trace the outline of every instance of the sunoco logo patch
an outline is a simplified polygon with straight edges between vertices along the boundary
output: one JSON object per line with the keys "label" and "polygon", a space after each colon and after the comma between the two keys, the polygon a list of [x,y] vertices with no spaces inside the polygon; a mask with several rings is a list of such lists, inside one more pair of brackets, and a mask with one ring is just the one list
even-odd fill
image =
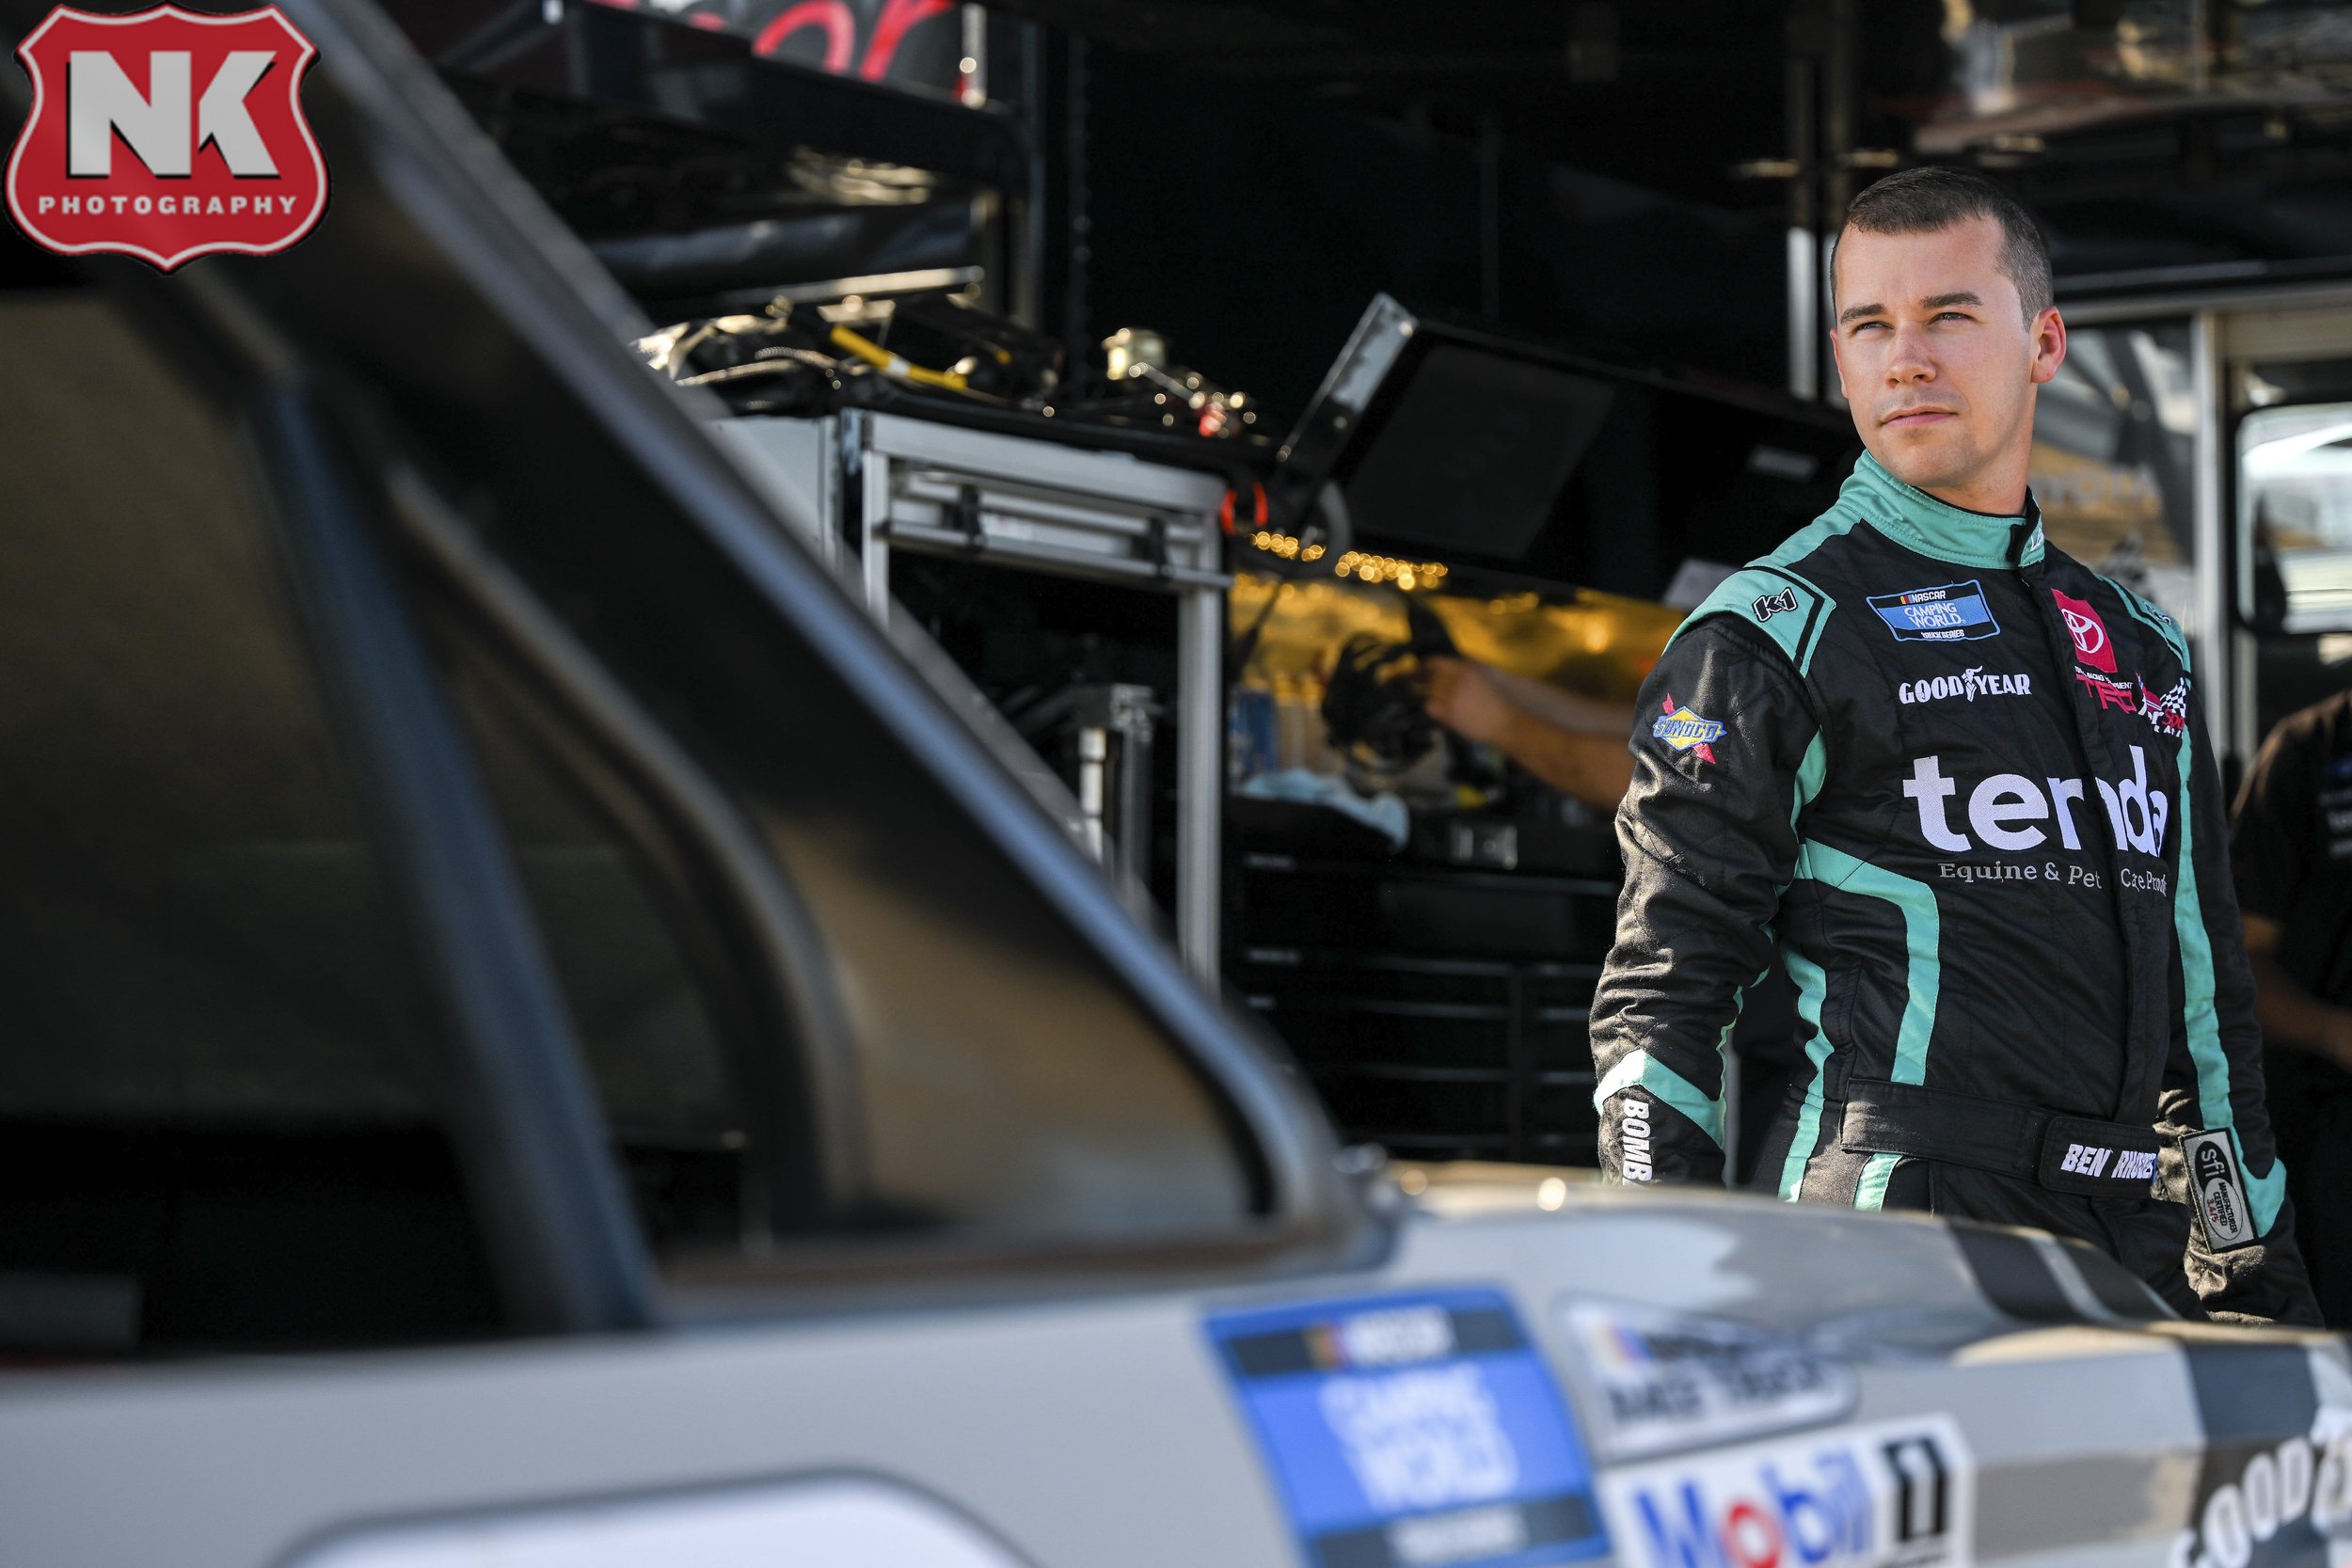
{"label": "sunoco logo patch", "polygon": [[1664,700],[1664,715],[1653,721],[1652,734],[1677,752],[1695,752],[1704,761],[1714,762],[1711,745],[1724,734],[1725,726],[1722,722],[1706,719],[1686,705],[1677,705],[1670,694]]}

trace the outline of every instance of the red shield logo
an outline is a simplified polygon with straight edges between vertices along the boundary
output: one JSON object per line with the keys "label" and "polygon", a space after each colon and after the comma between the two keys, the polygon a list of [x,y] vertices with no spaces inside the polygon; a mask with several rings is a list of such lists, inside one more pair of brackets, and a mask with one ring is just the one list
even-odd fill
{"label": "red shield logo", "polygon": [[167,272],[212,251],[273,254],[308,234],[325,212],[328,181],[323,156],[300,108],[299,87],[315,48],[275,7],[231,15],[200,15],[167,5],[132,16],[97,15],[59,7],[17,49],[34,87],[34,104],[7,166],[7,202],[16,224],[35,242],[62,254],[117,252],[135,256]]}

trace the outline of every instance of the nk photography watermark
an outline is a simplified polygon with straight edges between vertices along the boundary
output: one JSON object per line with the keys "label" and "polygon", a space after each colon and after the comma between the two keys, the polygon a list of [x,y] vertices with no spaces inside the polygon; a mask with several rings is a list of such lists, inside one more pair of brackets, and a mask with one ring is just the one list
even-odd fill
{"label": "nk photography watermark", "polygon": [[9,215],[32,241],[61,255],[120,252],[167,272],[215,251],[264,255],[283,250],[311,231],[326,208],[328,171],[300,103],[301,79],[317,51],[275,6],[233,14],[203,14],[167,5],[133,15],[103,15],[58,7],[18,45],[17,54],[31,80],[34,103],[8,159],[6,184]]}

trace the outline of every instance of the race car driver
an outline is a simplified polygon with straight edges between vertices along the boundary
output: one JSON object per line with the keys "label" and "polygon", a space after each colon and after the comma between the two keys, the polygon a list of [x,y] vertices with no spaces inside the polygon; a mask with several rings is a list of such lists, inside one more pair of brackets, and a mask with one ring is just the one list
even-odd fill
{"label": "race car driver", "polygon": [[1833,345],[1865,452],[1828,514],[1727,581],[1685,622],[1646,683],[1632,742],[1636,771],[1617,821],[1627,872],[1615,942],[1591,1013],[1603,1168],[1624,1181],[1721,1180],[1722,1051],[1746,989],[1777,961],[1795,985],[1811,1069],[1778,1117],[1758,1177],[1787,1199],[1910,1210],[2041,1227],[2109,1252],[2185,1316],[2316,1323],[2265,1105],[2251,989],[2229,874],[2227,823],[2185,637],[2166,614],[2048,546],[2026,484],[2036,388],[2058,372],[2067,348],[2042,242],[2025,212],[1979,176],[1927,167],[1887,177],[1856,198],[1832,258]]}

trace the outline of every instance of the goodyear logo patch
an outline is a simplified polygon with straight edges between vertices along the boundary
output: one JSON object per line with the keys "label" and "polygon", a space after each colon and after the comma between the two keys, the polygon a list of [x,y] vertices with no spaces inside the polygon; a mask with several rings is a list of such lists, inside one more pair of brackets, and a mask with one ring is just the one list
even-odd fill
{"label": "goodyear logo patch", "polygon": [[1725,724],[1703,717],[1686,705],[1677,705],[1669,694],[1665,699],[1663,716],[1653,721],[1652,735],[1677,752],[1696,752],[1703,761],[1714,762],[1711,744],[1721,738],[1725,730]]}
{"label": "goodyear logo patch", "polygon": [[1982,639],[1998,635],[2000,630],[1979,582],[1971,581],[1869,596],[1867,602],[1899,641],[1942,641]]}

